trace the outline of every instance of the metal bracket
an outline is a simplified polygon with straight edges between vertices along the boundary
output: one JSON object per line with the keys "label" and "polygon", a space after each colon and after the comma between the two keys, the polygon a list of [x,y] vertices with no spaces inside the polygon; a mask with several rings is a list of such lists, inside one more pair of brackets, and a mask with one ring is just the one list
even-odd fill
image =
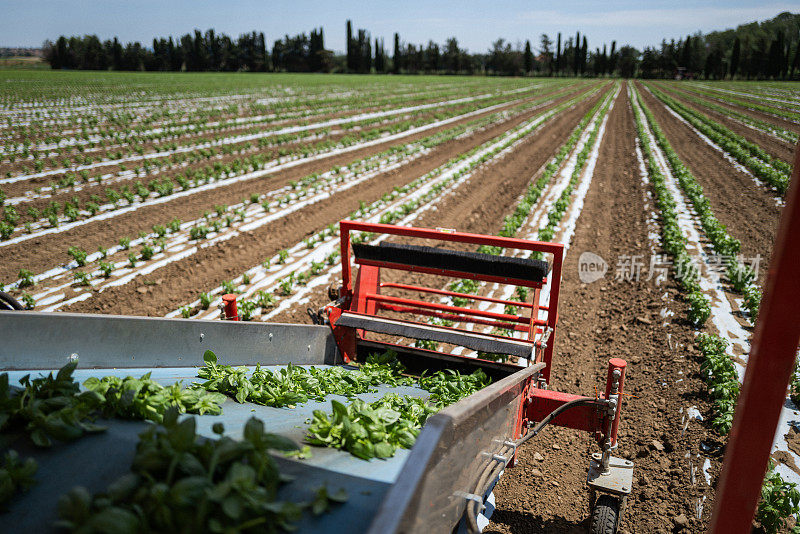
{"label": "metal bracket", "polygon": [[592,453],[587,478],[587,484],[590,489],[622,496],[626,496],[631,493],[633,480],[633,462],[624,459],[611,456],[609,459],[608,469],[604,470],[602,463],[602,453]]}
{"label": "metal bracket", "polygon": [[469,501],[473,501],[479,504],[481,512],[485,509],[483,497],[472,493],[468,493],[461,491],[457,491],[453,493],[457,497],[461,497]]}

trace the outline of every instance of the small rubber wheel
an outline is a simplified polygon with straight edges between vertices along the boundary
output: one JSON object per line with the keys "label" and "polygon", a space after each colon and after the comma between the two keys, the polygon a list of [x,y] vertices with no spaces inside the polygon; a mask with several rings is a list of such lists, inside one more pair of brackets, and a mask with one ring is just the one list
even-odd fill
{"label": "small rubber wheel", "polygon": [[24,308],[15,298],[8,294],[4,292],[0,292],[0,310],[24,310]]}
{"label": "small rubber wheel", "polygon": [[619,499],[608,495],[602,495],[597,498],[593,510],[589,530],[589,534],[616,534],[619,524],[619,519],[620,503]]}

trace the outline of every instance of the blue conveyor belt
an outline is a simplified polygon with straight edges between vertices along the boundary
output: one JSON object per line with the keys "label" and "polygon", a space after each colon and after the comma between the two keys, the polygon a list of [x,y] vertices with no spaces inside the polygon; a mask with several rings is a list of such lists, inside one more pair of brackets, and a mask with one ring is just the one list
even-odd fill
{"label": "blue conveyor belt", "polygon": [[[55,443],[51,449],[37,449],[23,436],[6,436],[8,442],[1,445],[15,448],[21,455],[34,457],[38,461],[37,484],[27,492],[13,500],[8,511],[0,516],[3,532],[47,532],[56,518],[58,498],[76,485],[84,486],[93,492],[104,491],[108,484],[129,471],[139,434],[149,422],[111,420],[98,422],[109,427],[106,432],[85,436],[71,443]],[[346,488],[349,498],[346,503],[319,517],[306,516],[298,525],[300,532],[314,532],[347,533],[365,531],[389,487],[397,478],[410,452],[401,448],[390,459],[363,461],[343,451],[312,446],[313,457],[303,460],[278,458],[283,471],[296,478],[282,487],[278,498],[295,501],[310,500],[315,489],[325,484],[331,491]],[[198,418],[197,431],[202,435],[213,438],[212,425],[219,421],[225,425],[226,435],[235,438],[241,437],[245,422],[253,416],[263,420],[267,431],[283,435],[302,445],[307,421],[316,408],[330,413],[330,400],[348,401],[345,397],[331,395],[323,402],[310,401],[295,408],[271,408],[248,403],[240,404],[230,398],[224,403],[222,415],[186,416]],[[80,382],[91,376],[140,376],[150,371],[154,380],[166,385],[182,379],[186,385],[197,379],[195,367],[147,369],[77,369],[73,376]],[[427,398],[428,392],[415,387],[378,387],[376,392],[357,395],[366,401],[372,401],[389,392]],[[10,384],[16,384],[28,371],[9,372]],[[31,372],[34,377],[46,371]]]}

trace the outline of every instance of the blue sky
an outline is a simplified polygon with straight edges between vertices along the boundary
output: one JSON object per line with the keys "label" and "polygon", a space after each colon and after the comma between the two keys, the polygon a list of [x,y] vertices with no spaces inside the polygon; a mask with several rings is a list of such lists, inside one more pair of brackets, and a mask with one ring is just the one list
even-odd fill
{"label": "blue sky", "polygon": [[591,48],[616,39],[620,45],[626,42],[639,48],[700,31],[724,29],[743,23],[770,18],[783,11],[800,12],[800,1],[683,1],[638,1],[632,0],[531,2],[517,1],[497,2],[465,0],[406,0],[361,2],[350,0],[331,2],[304,0],[284,1],[246,0],[0,0],[0,46],[39,46],[45,39],[65,35],[95,33],[102,39],[118,36],[123,42],[137,40],[147,44],[155,36],[181,35],[197,28],[204,30],[210,27],[233,36],[253,30],[264,31],[269,44],[286,33],[294,34],[323,26],[326,47],[338,51],[344,50],[344,27],[347,18],[353,19],[354,28],[366,28],[375,37],[383,37],[390,49],[393,32],[398,31],[403,41],[419,43],[432,39],[440,43],[451,35],[472,52],[485,51],[495,39],[502,36],[513,43],[529,39],[537,45],[540,33],[572,35],[578,30],[586,34]]}

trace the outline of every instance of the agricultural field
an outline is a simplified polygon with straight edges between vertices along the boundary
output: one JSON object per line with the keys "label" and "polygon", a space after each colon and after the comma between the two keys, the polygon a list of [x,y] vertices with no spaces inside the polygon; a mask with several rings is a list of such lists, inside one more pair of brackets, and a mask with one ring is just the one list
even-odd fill
{"label": "agricultural field", "polygon": [[[619,357],[629,361],[619,454],[635,462],[636,487],[628,501],[623,532],[701,531],[712,511],[716,481],[747,356],[800,129],[800,86],[795,83],[630,81],[605,79],[233,74],[47,72],[0,70],[0,287],[32,310],[179,317],[200,321],[219,320],[222,294],[236,292],[243,320],[310,323],[308,312],[328,303],[328,287],[340,278],[338,220],[346,219],[463,231],[562,243],[567,247],[552,382],[554,389],[590,396],[604,382],[608,358]],[[589,435],[554,427],[519,449],[517,467],[506,471],[495,489],[497,507],[486,532],[576,532],[584,530],[590,508],[585,483]],[[799,381],[788,398],[773,451],[774,465],[758,520],[768,529],[781,523],[779,488],[800,481]],[[450,288],[502,300],[514,296],[490,283]],[[592,281],[582,274],[587,252],[605,264],[604,275]],[[411,284],[419,274],[401,272],[386,281]],[[380,236],[362,235],[360,239],[375,243]]]}

